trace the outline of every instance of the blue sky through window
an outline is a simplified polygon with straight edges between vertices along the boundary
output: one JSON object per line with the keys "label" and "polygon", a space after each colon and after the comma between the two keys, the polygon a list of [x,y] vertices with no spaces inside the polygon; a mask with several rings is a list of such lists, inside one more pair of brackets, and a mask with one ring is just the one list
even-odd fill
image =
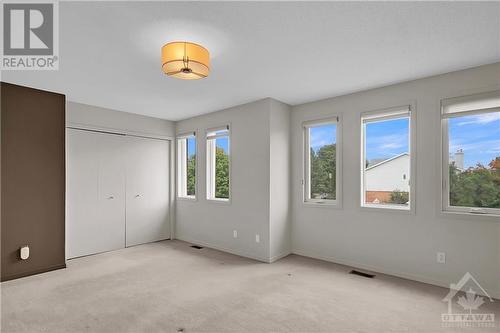
{"label": "blue sky through window", "polygon": [[329,124],[327,125],[323,125],[310,128],[310,146],[316,152],[323,146],[337,143],[336,142],[336,124]]}
{"label": "blue sky through window", "polygon": [[369,161],[373,159],[380,159],[382,160],[393,157],[406,152],[409,152],[409,118],[399,118],[401,119],[396,119],[377,122],[370,122],[366,124],[365,142],[366,146],[365,151],[366,157]]}
{"label": "blue sky through window", "polygon": [[188,138],[187,139],[187,156],[190,157],[196,154],[195,147],[195,137],[190,137]]}
{"label": "blue sky through window", "polygon": [[485,114],[450,118],[448,123],[449,131],[449,153],[454,154],[457,150],[462,149],[464,153],[464,168],[474,167],[479,163],[487,167],[490,162],[500,155],[500,112],[494,112]]}
{"label": "blue sky through window", "polygon": [[228,153],[228,149],[229,141],[228,137],[218,137],[220,138],[216,138],[216,145],[218,148],[222,148],[226,153]]}

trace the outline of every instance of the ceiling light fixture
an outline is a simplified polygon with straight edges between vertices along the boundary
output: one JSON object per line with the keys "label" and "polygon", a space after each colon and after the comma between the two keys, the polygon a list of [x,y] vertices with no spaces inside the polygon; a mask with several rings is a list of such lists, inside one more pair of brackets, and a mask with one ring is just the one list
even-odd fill
{"label": "ceiling light fixture", "polygon": [[186,80],[199,79],[207,77],[210,71],[209,54],[208,50],[202,46],[191,42],[173,42],[165,44],[162,48],[162,70],[169,76]]}

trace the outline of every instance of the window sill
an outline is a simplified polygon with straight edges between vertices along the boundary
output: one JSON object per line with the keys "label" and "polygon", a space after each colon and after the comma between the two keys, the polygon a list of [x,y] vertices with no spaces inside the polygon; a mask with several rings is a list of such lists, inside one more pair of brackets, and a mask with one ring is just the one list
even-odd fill
{"label": "window sill", "polygon": [[213,202],[211,203],[221,204],[230,205],[231,203],[231,199],[227,199],[213,198],[206,198],[207,202]]}
{"label": "window sill", "polygon": [[488,213],[473,213],[467,210],[454,210],[448,209],[446,210],[441,210],[440,212],[442,216],[447,217],[458,217],[480,219],[498,221],[496,222],[500,221],[500,212],[498,213],[486,212]]}
{"label": "window sill", "polygon": [[193,202],[197,201],[197,198],[195,196],[179,197],[178,195],[177,200],[182,201],[189,201]]}
{"label": "window sill", "polygon": [[311,200],[309,201],[303,201],[302,203],[304,207],[316,208],[320,207],[325,208],[338,209],[342,208],[338,200],[331,200],[317,201]]}
{"label": "window sill", "polygon": [[360,207],[361,210],[368,211],[386,212],[390,212],[408,214],[413,214],[413,210],[409,206],[389,205],[366,204],[362,204]]}

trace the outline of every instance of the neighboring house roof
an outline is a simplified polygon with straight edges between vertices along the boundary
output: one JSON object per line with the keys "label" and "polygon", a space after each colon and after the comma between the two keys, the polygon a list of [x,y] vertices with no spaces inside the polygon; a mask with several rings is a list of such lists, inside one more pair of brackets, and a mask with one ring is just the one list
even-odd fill
{"label": "neighboring house roof", "polygon": [[376,158],[369,160],[368,166],[366,167],[369,167],[377,164],[386,160],[388,158]]}
{"label": "neighboring house roof", "polygon": [[388,159],[384,160],[366,168],[365,170],[373,169],[374,168],[381,165],[391,161],[397,159],[406,155],[409,156],[409,154],[405,152],[405,153],[400,154]]}

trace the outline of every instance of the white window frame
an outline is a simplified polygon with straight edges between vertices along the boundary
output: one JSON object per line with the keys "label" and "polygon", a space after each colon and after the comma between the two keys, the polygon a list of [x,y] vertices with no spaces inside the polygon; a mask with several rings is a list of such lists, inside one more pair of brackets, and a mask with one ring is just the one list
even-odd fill
{"label": "white window frame", "polygon": [[441,198],[442,203],[441,207],[442,213],[455,213],[467,215],[473,215],[496,216],[500,215],[500,208],[467,207],[455,206],[450,205],[449,196],[450,192],[449,183],[449,142],[448,119],[456,117],[484,114],[492,112],[500,112],[500,106],[495,107],[486,103],[483,105],[477,104],[474,107],[474,102],[480,102],[493,99],[493,98],[500,99],[500,90],[485,93],[449,98],[441,100],[440,116],[441,120],[441,149],[442,153],[441,160],[441,191],[442,189]]}
{"label": "white window frame", "polygon": [[[378,210],[410,213],[414,215],[416,202],[415,198],[416,188],[416,112],[415,103],[410,103],[404,105],[377,110],[364,112],[360,114],[360,198],[359,202],[361,210]],[[409,206],[385,204],[383,205],[366,203],[365,196],[365,182],[366,161],[365,156],[366,140],[366,123],[403,118],[405,116],[409,116],[409,140],[410,176]]]}
{"label": "white window frame", "polygon": [[[325,206],[338,208],[342,208],[342,132],[341,119],[340,115],[335,115],[330,117],[305,121],[302,123],[303,133],[303,141],[304,145],[303,154],[303,177],[302,181],[303,189],[303,203],[306,205],[321,206]],[[310,186],[311,188],[310,179],[310,128],[323,125],[328,125],[331,124],[336,124],[336,197],[334,200],[330,199],[318,199],[310,198]]]}
{"label": "white window frame", "polygon": [[[190,131],[177,135],[176,141],[177,143],[176,147],[177,151],[177,189],[176,193],[178,199],[183,200],[196,200],[198,192],[198,155],[197,138],[196,131]],[[187,190],[187,139],[194,138],[195,140],[195,153],[196,155],[195,159],[196,163],[195,176],[195,195],[187,195]],[[184,169],[186,172],[185,174]]]}
{"label": "white window frame", "polygon": [[[206,130],[206,200],[212,202],[231,203],[231,180],[232,174],[231,170],[232,166],[231,155],[231,126],[229,124],[221,126],[215,127]],[[229,194],[229,198],[215,198],[215,183],[216,165],[215,161],[216,153],[216,138],[227,137],[228,139],[228,149],[229,173],[229,184],[228,188]],[[210,134],[222,130],[228,131],[226,133],[220,134]]]}

